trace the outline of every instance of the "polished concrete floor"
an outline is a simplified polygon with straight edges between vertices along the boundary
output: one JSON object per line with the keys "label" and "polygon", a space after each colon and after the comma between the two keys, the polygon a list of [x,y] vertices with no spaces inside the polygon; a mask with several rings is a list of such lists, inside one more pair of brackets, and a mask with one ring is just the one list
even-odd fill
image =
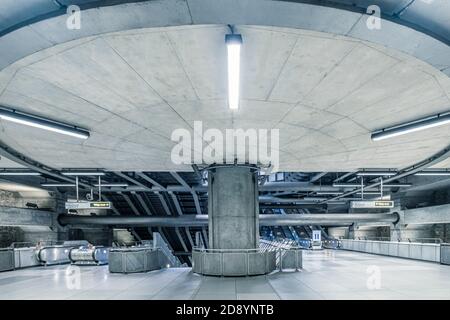
{"label": "polished concrete floor", "polygon": [[304,252],[304,269],[299,272],[290,272],[276,273],[266,276],[243,278],[230,278],[202,277],[193,273],[188,269],[167,269],[141,274],[122,275],[118,274],[109,274],[107,266],[70,267],[66,266],[40,267],[0,273],[0,299],[450,299],[450,266],[443,266],[436,263],[431,263],[344,251],[327,251]]}

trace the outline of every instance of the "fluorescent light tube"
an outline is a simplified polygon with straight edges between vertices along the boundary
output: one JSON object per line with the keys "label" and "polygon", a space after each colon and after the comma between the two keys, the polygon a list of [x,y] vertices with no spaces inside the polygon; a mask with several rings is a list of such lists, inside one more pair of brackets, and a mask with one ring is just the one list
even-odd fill
{"label": "fluorescent light tube", "polygon": [[24,172],[4,171],[0,171],[0,176],[39,176],[42,174],[38,172]]}
{"label": "fluorescent light tube", "polygon": [[[333,187],[336,187],[341,188],[339,187],[346,188],[360,188],[361,186],[361,184],[353,183],[335,183],[334,182]],[[383,187],[391,188],[400,187],[410,187],[411,185],[412,184],[404,183],[399,183],[397,184],[383,184]],[[366,188],[367,188],[367,186],[363,186]]]}
{"label": "fluorescent light tube", "polygon": [[320,191],[316,191],[318,192],[314,192],[318,195],[340,195],[344,193],[342,192],[334,192]]}
{"label": "fluorescent light tube", "polygon": [[450,175],[450,171],[423,171],[415,173],[415,175],[420,176],[448,176]]}
{"label": "fluorescent light tube", "polygon": [[240,34],[229,34],[224,38],[227,46],[228,62],[228,100],[229,108],[236,111],[239,107],[240,92],[240,55],[242,42],[242,38]]}
{"label": "fluorescent light tube", "polygon": [[447,113],[443,115],[437,115],[430,117],[421,119],[404,124],[397,126],[380,130],[372,133],[371,138],[374,141],[378,141],[398,136],[431,128],[443,125],[450,123],[450,114]]}
{"label": "fluorescent light tube", "polygon": [[362,171],[355,174],[358,176],[392,176],[397,174],[396,172],[392,171]]}
{"label": "fluorescent light tube", "polygon": [[[101,187],[127,187],[130,185],[123,183],[105,183],[103,184],[102,182]],[[100,185],[98,184],[94,184],[95,187],[97,187]]]}
{"label": "fluorescent light tube", "polygon": [[20,124],[37,128],[58,133],[82,139],[87,139],[90,135],[88,131],[72,126],[58,122],[27,114],[13,110],[9,110],[4,108],[0,108],[0,119]]}
{"label": "fluorescent light tube", "polygon": [[44,183],[40,185],[43,187],[76,187],[76,184],[72,184],[66,183],[68,184],[62,183]]}
{"label": "fluorescent light tube", "polygon": [[104,172],[100,172],[92,171],[93,172],[85,171],[78,171],[80,172],[74,171],[65,171],[61,174],[68,176],[104,176],[105,174]]}

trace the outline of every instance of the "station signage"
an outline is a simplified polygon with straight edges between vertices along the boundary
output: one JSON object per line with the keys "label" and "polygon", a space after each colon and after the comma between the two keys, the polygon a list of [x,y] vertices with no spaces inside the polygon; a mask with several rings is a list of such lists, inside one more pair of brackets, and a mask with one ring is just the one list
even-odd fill
{"label": "station signage", "polygon": [[378,200],[374,200],[376,201],[351,201],[350,206],[352,208],[374,208],[378,209],[387,208],[393,208],[394,206],[394,201]]}
{"label": "station signage", "polygon": [[74,201],[70,201],[65,203],[65,208],[68,209],[76,210],[85,209],[111,209],[111,203],[109,202],[92,202],[84,201],[78,202]]}

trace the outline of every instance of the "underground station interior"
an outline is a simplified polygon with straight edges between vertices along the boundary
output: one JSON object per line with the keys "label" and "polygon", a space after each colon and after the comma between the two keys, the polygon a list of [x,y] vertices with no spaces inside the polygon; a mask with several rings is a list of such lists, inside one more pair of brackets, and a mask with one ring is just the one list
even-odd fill
{"label": "underground station interior", "polygon": [[0,0],[0,300],[450,300],[450,2],[445,0],[341,0],[319,1],[225,0],[57,0]]}

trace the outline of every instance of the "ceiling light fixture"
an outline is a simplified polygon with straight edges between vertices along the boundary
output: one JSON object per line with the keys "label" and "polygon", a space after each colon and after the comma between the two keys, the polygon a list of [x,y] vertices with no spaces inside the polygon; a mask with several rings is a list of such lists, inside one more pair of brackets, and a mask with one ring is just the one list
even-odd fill
{"label": "ceiling light fixture", "polygon": [[356,174],[358,176],[393,176],[397,174],[396,172],[392,171],[361,171]]}
{"label": "ceiling light fixture", "polygon": [[226,34],[225,41],[227,46],[228,62],[228,100],[229,108],[236,111],[239,107],[240,87],[240,56],[242,41],[242,36],[239,34]]}
{"label": "ceiling light fixture", "polygon": [[420,176],[448,176],[450,175],[450,171],[434,171],[430,170],[428,171],[423,171],[415,173],[415,175]]}
{"label": "ceiling light fixture", "polygon": [[62,183],[44,183],[40,185],[43,187],[76,187],[76,184]]}
{"label": "ceiling light fixture", "polygon": [[[128,187],[129,185],[125,183],[103,183],[102,182],[101,187]],[[98,184],[94,184],[95,187],[97,187],[100,185]]]}
{"label": "ceiling light fixture", "polygon": [[[340,188],[360,188],[361,186],[361,184],[353,183],[335,183],[334,182],[333,187]],[[412,186],[412,184],[404,183],[399,183],[397,184],[383,184],[383,187],[393,188],[398,187],[408,187]]]}
{"label": "ceiling light fixture", "polygon": [[99,172],[95,171],[89,172],[91,171],[63,171],[62,174],[66,176],[103,176],[106,174],[103,172]]}
{"label": "ceiling light fixture", "polygon": [[0,107],[0,119],[20,124],[37,128],[54,132],[78,138],[83,139],[87,139],[90,135],[89,131],[73,126],[59,122],[47,119],[41,118],[42,117],[27,114],[17,111],[17,110]]}
{"label": "ceiling light fixture", "polygon": [[318,195],[341,195],[344,193],[342,192],[336,192],[320,191],[316,191],[318,192],[314,192]]}
{"label": "ceiling light fixture", "polygon": [[39,176],[42,174],[38,172],[25,171],[0,171],[0,176]]}
{"label": "ceiling light fixture", "polygon": [[443,125],[450,123],[450,113],[448,112],[446,113],[440,114],[425,118],[420,119],[410,122],[396,126],[391,127],[376,131],[370,136],[373,141],[379,141],[385,139],[391,138],[397,136],[419,131]]}

